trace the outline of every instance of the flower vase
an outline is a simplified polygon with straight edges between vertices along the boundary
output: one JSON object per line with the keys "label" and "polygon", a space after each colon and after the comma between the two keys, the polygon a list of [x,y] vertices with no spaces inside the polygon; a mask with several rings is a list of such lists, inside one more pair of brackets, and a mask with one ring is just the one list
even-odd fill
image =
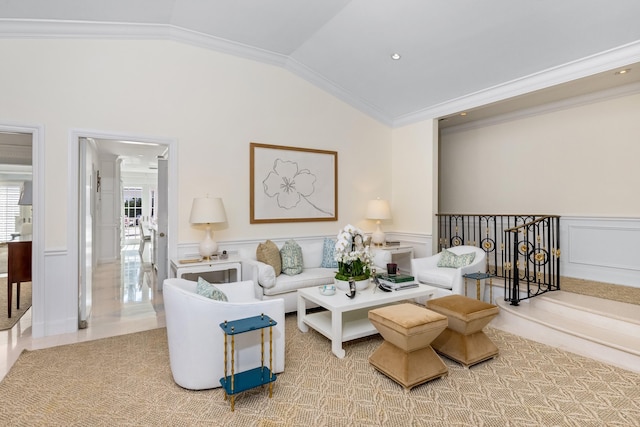
{"label": "flower vase", "polygon": [[[349,282],[343,280],[335,279],[335,283],[337,288],[342,291],[349,292],[350,288],[349,287]],[[355,281],[356,285],[356,291],[360,291],[364,290],[368,287],[370,282],[368,278],[363,280]]]}

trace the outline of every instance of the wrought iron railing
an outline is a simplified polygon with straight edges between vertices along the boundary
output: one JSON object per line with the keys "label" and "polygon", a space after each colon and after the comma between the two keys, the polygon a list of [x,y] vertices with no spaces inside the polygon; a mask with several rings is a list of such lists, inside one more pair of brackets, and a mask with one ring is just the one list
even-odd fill
{"label": "wrought iron railing", "polygon": [[525,215],[513,214],[509,215],[481,214],[438,214],[438,251],[452,246],[467,245],[480,247],[485,251],[487,260],[487,271],[496,276],[504,278],[504,299],[514,305],[518,305],[519,301],[553,290],[560,290],[560,275],[559,216],[549,215]]}

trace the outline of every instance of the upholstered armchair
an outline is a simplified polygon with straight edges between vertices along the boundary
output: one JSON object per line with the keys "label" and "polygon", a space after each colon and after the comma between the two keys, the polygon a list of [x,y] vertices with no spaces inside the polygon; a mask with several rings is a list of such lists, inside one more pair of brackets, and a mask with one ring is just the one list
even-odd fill
{"label": "upholstered armchair", "polygon": [[442,257],[442,252],[429,257],[419,258],[415,258],[411,260],[412,270],[412,274],[418,282],[440,288],[435,297],[439,297],[454,294],[464,295],[464,274],[479,272],[486,272],[486,255],[483,249],[473,246],[468,246],[462,245],[446,249],[458,256],[471,253],[476,253],[470,264],[459,268],[445,267],[437,267]]}
{"label": "upholstered armchair", "polygon": [[[250,281],[220,284],[215,285],[227,296],[228,302],[219,301],[196,294],[196,282],[183,279],[172,278],[164,280],[163,291],[171,372],[176,383],[185,389],[198,390],[220,387],[220,378],[224,377],[224,335],[219,325],[226,320],[233,320],[266,314],[278,323],[273,329],[273,373],[284,372],[285,352],[285,328],[284,303],[283,299],[257,300],[254,294],[254,283]],[[261,348],[260,331],[235,335],[235,372],[256,368],[261,365]],[[269,366],[269,329],[265,329],[265,339],[264,356],[265,366]],[[231,359],[229,355],[227,362],[229,375]]]}

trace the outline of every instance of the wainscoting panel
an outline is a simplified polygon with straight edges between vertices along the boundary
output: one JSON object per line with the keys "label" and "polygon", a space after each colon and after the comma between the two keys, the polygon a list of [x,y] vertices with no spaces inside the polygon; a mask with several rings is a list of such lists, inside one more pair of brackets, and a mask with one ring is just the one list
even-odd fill
{"label": "wainscoting panel", "polygon": [[[271,238],[267,237],[259,239],[228,241],[218,241],[219,250],[226,250],[231,254],[238,254],[255,258],[255,250],[258,244],[265,241],[266,239],[270,239],[279,246],[291,238],[298,241],[322,241],[325,237],[335,239],[336,235],[328,235],[326,236],[309,236],[299,237]],[[385,237],[389,240],[400,240],[402,245],[409,245],[414,247],[414,257],[422,257],[432,255],[432,236],[423,234],[411,233],[398,233],[388,232]],[[178,244],[178,258],[198,258],[198,247],[199,243],[192,243],[188,244]]]}
{"label": "wainscoting panel", "polygon": [[40,275],[40,283],[34,284],[34,296],[38,294],[38,298],[34,298],[33,307],[32,329],[34,338],[73,332],[77,329],[78,303],[77,289],[73,289],[69,276],[68,252],[64,249],[57,250],[45,250],[44,257],[44,270]]}
{"label": "wainscoting panel", "polygon": [[636,287],[640,287],[640,230],[640,219],[636,218],[563,217],[561,217],[561,271],[563,276],[573,277]]}

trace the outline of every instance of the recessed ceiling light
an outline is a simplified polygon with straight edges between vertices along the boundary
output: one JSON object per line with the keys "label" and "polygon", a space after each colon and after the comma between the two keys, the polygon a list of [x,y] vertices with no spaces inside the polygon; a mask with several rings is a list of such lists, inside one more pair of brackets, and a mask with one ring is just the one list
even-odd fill
{"label": "recessed ceiling light", "polygon": [[617,75],[622,75],[627,73],[631,71],[631,69],[630,68],[626,69],[620,70],[615,73]]}
{"label": "recessed ceiling light", "polygon": [[401,59],[401,55],[398,53],[394,53],[391,55],[391,59],[393,60],[397,60]]}
{"label": "recessed ceiling light", "polygon": [[468,114],[466,112],[462,112],[461,114],[460,112],[460,116],[465,116]]}

